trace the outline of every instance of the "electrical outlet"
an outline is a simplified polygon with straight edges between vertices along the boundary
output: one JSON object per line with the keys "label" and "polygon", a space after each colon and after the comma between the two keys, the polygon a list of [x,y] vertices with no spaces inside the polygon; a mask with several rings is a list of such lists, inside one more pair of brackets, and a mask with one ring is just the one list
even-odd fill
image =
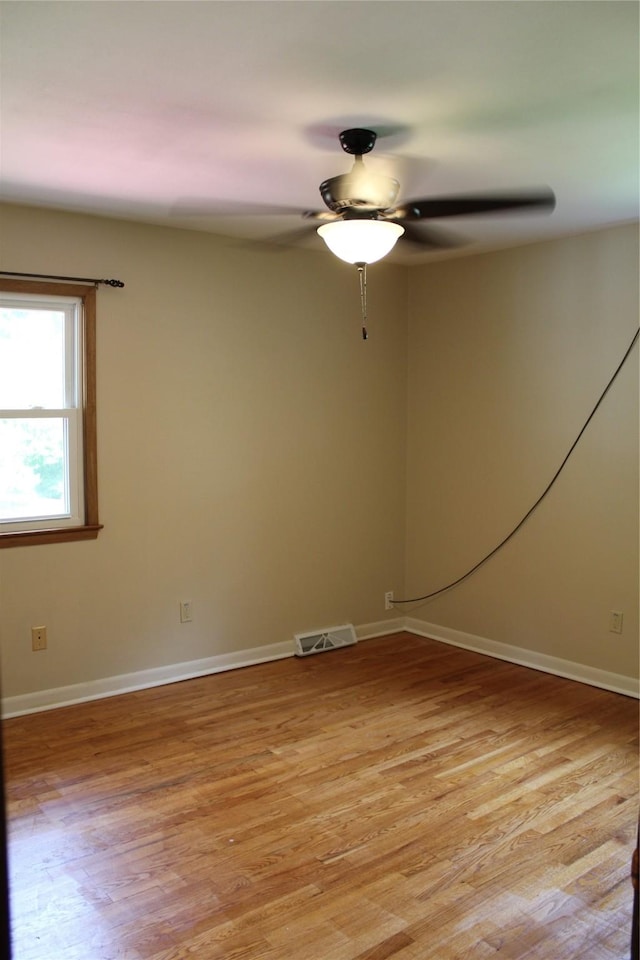
{"label": "electrical outlet", "polygon": [[32,627],[31,631],[32,641],[32,651],[35,652],[45,650],[47,649],[47,631],[46,626],[39,626],[35,627]]}
{"label": "electrical outlet", "polygon": [[618,611],[610,611],[609,627],[609,631],[617,634],[621,634],[623,629],[623,613]]}
{"label": "electrical outlet", "polygon": [[192,601],[188,600],[189,601],[180,601],[180,623],[192,622]]}
{"label": "electrical outlet", "polygon": [[394,609],[393,605],[394,593],[393,591],[388,591],[384,593],[385,610],[390,610]]}

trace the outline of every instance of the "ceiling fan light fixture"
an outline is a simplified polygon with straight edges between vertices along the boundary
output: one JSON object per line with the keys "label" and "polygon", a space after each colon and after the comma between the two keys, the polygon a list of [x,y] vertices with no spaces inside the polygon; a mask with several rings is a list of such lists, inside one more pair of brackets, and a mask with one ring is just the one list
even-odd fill
{"label": "ceiling fan light fixture", "polygon": [[362,263],[369,264],[380,260],[390,252],[398,239],[405,231],[401,225],[390,221],[370,219],[353,219],[349,220],[339,220],[321,225],[317,231],[333,254],[350,264]]}

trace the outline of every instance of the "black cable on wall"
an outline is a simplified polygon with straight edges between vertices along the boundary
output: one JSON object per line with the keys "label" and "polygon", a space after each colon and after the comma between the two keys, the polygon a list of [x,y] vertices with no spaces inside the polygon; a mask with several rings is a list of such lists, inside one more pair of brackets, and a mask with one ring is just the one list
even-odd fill
{"label": "black cable on wall", "polygon": [[500,550],[506,543],[510,541],[545,498],[559,477],[574,450],[588,426],[619,374],[637,341],[640,334],[640,328],[638,328],[621,360],[560,465],[542,493],[522,518],[506,537],[495,547],[461,576],[442,587],[436,590],[418,597],[392,601],[394,606],[422,602],[430,599],[458,585],[468,578]]}

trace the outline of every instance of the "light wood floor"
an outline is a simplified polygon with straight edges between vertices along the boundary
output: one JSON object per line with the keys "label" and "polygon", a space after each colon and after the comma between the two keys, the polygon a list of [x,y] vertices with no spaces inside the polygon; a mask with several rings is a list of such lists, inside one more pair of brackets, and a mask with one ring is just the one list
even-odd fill
{"label": "light wood floor", "polygon": [[629,955],[632,896],[629,872],[638,816],[637,701],[404,634],[331,653],[267,664],[5,722],[15,960],[448,960],[578,960],[622,960]]}

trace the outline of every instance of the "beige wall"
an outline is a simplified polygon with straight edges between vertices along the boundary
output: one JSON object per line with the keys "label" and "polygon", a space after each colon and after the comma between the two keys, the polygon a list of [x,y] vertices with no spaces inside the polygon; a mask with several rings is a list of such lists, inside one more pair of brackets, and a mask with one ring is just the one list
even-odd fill
{"label": "beige wall", "polygon": [[[630,342],[638,325],[638,226],[624,226],[569,239],[445,262],[409,271],[409,378],[407,540],[406,569],[407,596],[421,596],[457,578],[492,549],[520,520],[551,479]],[[407,613],[425,621],[620,674],[636,677],[638,666],[638,345],[547,498],[510,543],[465,583]],[[624,611],[624,633],[618,637],[607,630],[610,610]]]}
{"label": "beige wall", "polygon": [[[122,278],[125,290],[100,289],[98,318],[99,490],[103,530],[97,541],[0,550],[0,624],[3,694],[12,696],[289,641],[294,632],[349,621],[359,625],[383,620],[382,593],[411,596],[428,592],[465,571],[513,527],[550,479],[630,340],[637,323],[637,230],[625,226],[558,242],[407,268],[380,263],[369,270],[370,341],[361,342],[356,272],[321,251],[259,252],[206,234],[11,206],[2,208],[2,269]],[[637,674],[638,548],[638,354],[636,350],[548,498],[511,544],[462,586],[405,613],[443,626],[630,676]],[[31,654],[30,626],[48,625],[49,650]],[[609,610],[625,611],[622,637],[608,632]],[[193,623],[179,625],[179,600],[193,600]]]}
{"label": "beige wall", "polygon": [[[3,694],[12,696],[290,640],[294,632],[351,621],[360,624],[384,619],[383,591],[403,588],[406,373],[406,275],[404,269],[383,263],[369,274],[370,340],[361,341],[357,272],[323,252],[260,252],[200,233],[9,206],[2,209],[2,268],[83,276],[114,276],[126,282],[124,290],[101,289],[98,296],[98,435],[100,517],[105,526],[97,541],[0,550],[0,611]],[[36,655],[30,651],[30,627],[48,626],[49,650]],[[179,600],[193,601],[193,623],[179,625]]]}

